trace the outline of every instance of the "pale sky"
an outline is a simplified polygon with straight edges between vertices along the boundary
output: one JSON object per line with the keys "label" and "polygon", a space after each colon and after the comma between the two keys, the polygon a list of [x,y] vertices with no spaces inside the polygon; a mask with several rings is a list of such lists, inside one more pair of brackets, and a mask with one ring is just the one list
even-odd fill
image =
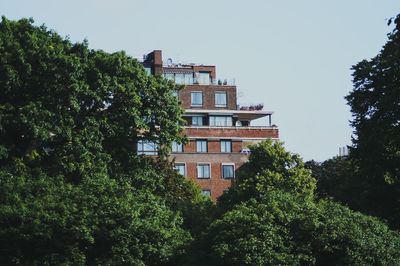
{"label": "pale sky", "polygon": [[37,25],[45,24],[63,36],[68,35],[73,42],[87,38],[91,48],[104,50],[108,52],[123,50],[136,58],[155,49],[163,50],[164,59],[172,58],[174,62],[191,62],[217,66],[217,76],[223,78],[234,78],[239,92],[239,103],[264,103],[264,110],[274,111],[273,122],[280,128],[280,137],[289,151],[298,153],[306,160],[314,159],[321,161],[337,155],[339,147],[351,144],[352,129],[349,125],[351,114],[344,98],[352,88],[350,67],[363,59],[369,59],[377,54],[387,39],[387,33],[393,28],[387,26],[387,19],[400,13],[400,0],[314,0],[292,1],[252,0],[245,1],[223,0],[204,0],[200,1],[168,0],[149,1],[141,0],[116,0],[112,1],[98,0],[70,0],[66,1],[48,0],[0,0],[0,13],[10,19],[32,17]]}

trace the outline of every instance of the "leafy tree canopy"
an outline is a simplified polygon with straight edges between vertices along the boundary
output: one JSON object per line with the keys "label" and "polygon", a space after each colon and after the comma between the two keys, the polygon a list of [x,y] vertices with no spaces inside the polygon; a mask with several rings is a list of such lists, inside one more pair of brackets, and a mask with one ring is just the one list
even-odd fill
{"label": "leafy tree canopy", "polygon": [[167,207],[162,199],[156,196],[134,188],[126,183],[122,184],[105,176],[98,176],[91,178],[85,178],[80,184],[76,185],[65,182],[63,176],[49,177],[42,174],[34,176],[14,175],[0,171],[0,191],[1,195],[0,218],[0,264],[5,265],[17,264],[30,265],[83,265],[87,264],[100,265],[155,265],[166,262],[172,257],[182,252],[185,244],[190,240],[190,234],[182,228],[182,218]]}
{"label": "leafy tree canopy", "polygon": [[271,140],[267,140],[250,147],[251,152],[249,161],[240,168],[236,182],[233,188],[221,198],[221,204],[231,205],[237,202],[244,201],[253,198],[259,199],[273,190],[281,190],[296,194],[308,196],[313,196],[316,185],[316,181],[311,175],[310,171],[304,167],[304,164],[299,156],[286,151],[281,142]]}
{"label": "leafy tree canopy", "polygon": [[351,157],[359,168],[358,179],[360,191],[356,192],[364,201],[359,208],[390,220],[392,224],[398,226],[400,217],[400,140],[400,49],[400,14],[394,21],[394,31],[388,35],[388,41],[377,56],[369,60],[363,60],[353,67],[353,78],[354,88],[346,98],[353,114],[351,124],[354,128],[353,148],[350,153]]}
{"label": "leafy tree canopy", "polygon": [[357,168],[347,156],[340,157],[338,156],[319,163],[313,160],[305,163],[305,167],[311,170],[313,176],[317,181],[317,186],[316,193],[319,198],[331,198],[339,202],[345,203],[346,205],[355,206],[359,201],[358,197],[355,197],[352,192],[358,189],[358,182],[354,178]]}
{"label": "leafy tree canopy", "polygon": [[[172,140],[181,141],[180,132],[182,110],[172,92],[181,88],[159,77],[148,76],[139,62],[122,52],[110,53],[88,49],[88,42],[74,43],[43,26],[39,27],[33,25],[33,20],[24,19],[11,21],[3,17],[0,24],[0,248],[0,264],[51,265],[58,264],[81,265],[85,264],[154,265],[171,262],[172,258],[182,253],[185,246],[191,238],[187,225],[195,223],[187,215],[199,209],[203,211],[210,202],[201,197],[198,189],[172,170],[171,166],[164,158]],[[161,160],[138,156],[136,152],[137,139],[149,139],[160,147]]]}
{"label": "leafy tree canopy", "polygon": [[82,177],[107,170],[114,177],[127,174],[138,163],[135,148],[139,136],[155,142],[159,145],[162,154],[172,140],[180,140],[179,134],[182,111],[173,91],[180,88],[160,77],[148,76],[138,61],[131,58],[123,52],[109,53],[89,49],[87,42],[74,44],[43,26],[35,27],[32,20],[10,21],[3,17],[0,26],[0,94],[0,166],[6,165],[20,159],[24,163],[33,167],[38,166],[50,174],[62,174],[71,181],[79,181]]}
{"label": "leafy tree canopy", "polygon": [[[202,248],[206,251],[201,255],[209,254],[206,260],[194,259],[196,265],[337,265],[399,265],[400,253],[400,237],[398,233],[392,231],[383,223],[377,219],[354,212],[345,207],[327,200],[316,202],[312,198],[294,195],[278,190],[268,192],[259,202],[253,199],[237,205],[211,224],[204,236]],[[208,264],[203,261],[212,261]]]}
{"label": "leafy tree canopy", "polygon": [[[299,157],[285,151],[280,142],[266,141],[252,147],[249,162],[244,165],[234,187],[219,201],[219,212],[216,218],[201,237],[194,243],[190,253],[193,257],[188,259],[188,264],[199,265],[398,265],[399,257],[400,237],[398,233],[390,230],[382,221],[351,210],[328,199],[319,200],[314,195],[316,182]],[[315,162],[313,169],[319,170],[319,180],[324,180],[323,175],[329,174],[332,178],[325,181],[329,184],[335,180],[341,180],[342,176],[334,176],[329,171],[339,164],[350,168],[348,160],[337,158],[331,162],[327,162],[322,170]],[[330,191],[329,185],[324,190]]]}

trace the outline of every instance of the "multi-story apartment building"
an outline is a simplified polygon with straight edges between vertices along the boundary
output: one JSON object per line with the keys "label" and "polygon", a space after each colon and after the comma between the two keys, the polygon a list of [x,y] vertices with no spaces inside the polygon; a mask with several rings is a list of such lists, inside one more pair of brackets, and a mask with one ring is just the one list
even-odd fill
{"label": "multi-story apartment building", "polygon": [[[166,78],[173,80],[177,83],[185,85],[184,89],[178,92],[178,96],[185,111],[184,117],[187,122],[183,133],[188,136],[189,142],[185,145],[173,143],[171,158],[175,164],[175,169],[185,176],[194,180],[202,189],[203,193],[208,195],[215,199],[231,186],[234,181],[236,172],[248,159],[249,150],[248,146],[266,139],[277,139],[279,135],[278,128],[270,123],[273,112],[260,110],[263,106],[240,107],[237,103],[237,89],[233,82],[225,80],[218,80],[216,76],[216,66],[189,64],[173,64],[170,58],[164,65],[161,50],[156,50],[145,56],[143,64],[146,70],[153,75],[162,75]],[[253,126],[251,121],[265,117],[265,126]],[[140,150],[139,144],[139,152],[150,154],[153,147],[147,143],[141,143],[143,147],[147,145],[147,150]]]}

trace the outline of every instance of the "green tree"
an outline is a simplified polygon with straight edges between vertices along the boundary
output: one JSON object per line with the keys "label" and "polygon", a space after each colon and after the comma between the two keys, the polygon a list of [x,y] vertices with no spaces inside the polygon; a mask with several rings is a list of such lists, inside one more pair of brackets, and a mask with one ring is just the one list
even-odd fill
{"label": "green tree", "polygon": [[359,169],[357,176],[360,190],[354,192],[362,201],[357,208],[387,219],[395,226],[399,227],[400,213],[400,97],[400,82],[399,78],[400,72],[399,62],[400,58],[400,14],[394,21],[394,31],[388,35],[388,41],[377,56],[369,60],[363,60],[353,67],[353,78],[354,88],[346,98],[353,114],[351,124],[354,128],[353,146],[350,155]]}
{"label": "green tree", "polygon": [[[249,162],[244,165],[234,187],[219,201],[219,211],[215,219],[190,249],[192,257],[187,259],[187,265],[399,265],[400,257],[400,237],[398,233],[390,230],[387,225],[375,218],[361,214],[328,199],[318,200],[314,195],[315,181],[298,156],[285,151],[280,142],[265,141],[252,147]],[[349,162],[338,158],[325,164],[323,169],[315,163],[313,168],[318,170],[322,181],[325,173],[334,178],[342,178],[326,171],[337,167],[340,163],[347,167]],[[335,181],[329,179],[327,183]],[[325,189],[329,191],[329,185]]]}
{"label": "green tree", "polygon": [[305,163],[305,167],[311,170],[312,175],[317,181],[316,195],[320,198],[331,198],[346,205],[355,206],[358,201],[358,198],[354,196],[352,192],[357,189],[357,182],[355,182],[354,177],[356,171],[356,167],[352,163],[350,159],[346,156],[342,157],[337,156],[320,163],[313,161],[309,161]]}
{"label": "green tree", "polygon": [[251,153],[248,162],[241,167],[238,172],[238,177],[233,188],[222,196],[220,201],[222,205],[231,206],[238,202],[248,200],[252,198],[261,198],[266,194],[273,190],[281,190],[300,195],[313,196],[316,185],[315,179],[311,176],[311,172],[305,168],[304,164],[300,157],[285,150],[282,143],[277,141],[267,140],[250,147]]}
{"label": "green tree", "polygon": [[[99,264],[157,265],[172,262],[173,257],[180,255],[191,237],[186,226],[191,221],[184,202],[196,202],[199,209],[204,208],[197,188],[171,170],[170,164],[165,160],[171,141],[181,141],[181,109],[173,92],[181,88],[159,77],[148,76],[139,62],[122,52],[110,53],[88,49],[88,42],[72,43],[44,26],[38,27],[33,25],[33,20],[10,21],[3,17],[0,26],[0,255],[1,265],[15,264],[36,265],[70,264],[74,265]],[[160,159],[154,159],[138,156],[135,149],[138,139],[147,139],[155,142],[160,148]]]}
{"label": "green tree", "polygon": [[147,76],[140,63],[121,52],[111,54],[101,51],[89,50],[87,42],[74,44],[42,26],[36,28],[31,20],[10,21],[3,17],[0,26],[0,94],[0,165],[5,165],[17,158],[23,158],[24,162],[33,166],[38,165],[51,174],[62,174],[74,182],[94,172],[103,172],[106,168],[114,178],[126,175],[137,166],[138,157],[135,150],[138,136],[155,142],[159,145],[162,156],[172,140],[182,140],[179,136],[182,110],[172,92],[180,88],[158,77]]}
{"label": "green tree", "polygon": [[292,195],[286,192],[276,190],[268,192],[259,202],[254,199],[239,204],[212,223],[203,237],[203,258],[193,258],[193,265],[399,265],[400,257],[400,237],[398,233],[390,230],[385,224],[374,218],[354,212],[347,208],[327,200],[317,202],[309,197]]}
{"label": "green tree", "polygon": [[135,189],[127,183],[121,183],[106,176],[99,176],[84,179],[79,185],[75,185],[65,182],[63,176],[49,177],[42,174],[38,176],[14,175],[2,171],[0,178],[1,203],[0,208],[0,264],[5,265],[17,264],[28,265],[56,265],[60,264],[73,265],[91,264],[96,265],[157,265],[168,262],[171,257],[183,252],[184,246],[190,239],[189,233],[182,228],[182,218],[167,207],[162,199],[144,191]]}

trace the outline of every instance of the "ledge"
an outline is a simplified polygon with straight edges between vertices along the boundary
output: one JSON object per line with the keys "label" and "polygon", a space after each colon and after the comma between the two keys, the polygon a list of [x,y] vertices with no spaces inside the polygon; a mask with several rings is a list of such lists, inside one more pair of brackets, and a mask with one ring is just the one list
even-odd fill
{"label": "ledge", "polygon": [[184,133],[190,138],[206,138],[210,139],[214,138],[225,139],[258,139],[258,140],[271,138],[275,139],[279,138],[279,131],[277,127],[262,126],[246,127],[229,127],[207,126],[202,126],[200,127],[184,127]]}

